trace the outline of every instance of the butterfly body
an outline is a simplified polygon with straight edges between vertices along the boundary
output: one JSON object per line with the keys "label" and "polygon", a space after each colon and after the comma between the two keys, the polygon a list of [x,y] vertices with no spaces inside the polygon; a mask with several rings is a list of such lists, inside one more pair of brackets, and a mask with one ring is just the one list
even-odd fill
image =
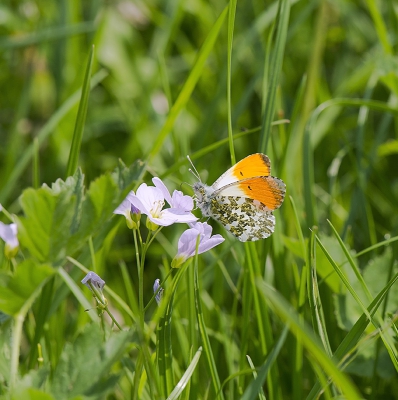
{"label": "butterfly body", "polygon": [[270,161],[266,155],[257,153],[243,159],[228,170],[211,186],[206,185],[200,181],[195,183],[193,187],[197,206],[204,216],[211,217],[223,224],[226,228],[241,241],[253,241],[269,237],[274,232],[275,218],[272,211],[280,207],[283,201],[286,187],[283,181],[270,175]]}

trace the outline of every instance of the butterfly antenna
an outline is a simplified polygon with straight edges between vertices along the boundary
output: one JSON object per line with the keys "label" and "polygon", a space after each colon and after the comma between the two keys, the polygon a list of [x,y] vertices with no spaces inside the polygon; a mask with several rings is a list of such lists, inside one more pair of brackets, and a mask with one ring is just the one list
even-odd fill
{"label": "butterfly antenna", "polygon": [[201,183],[201,179],[200,176],[191,159],[189,155],[187,155],[187,158],[190,163],[192,167],[192,169],[190,168],[188,169],[190,173],[191,172]]}

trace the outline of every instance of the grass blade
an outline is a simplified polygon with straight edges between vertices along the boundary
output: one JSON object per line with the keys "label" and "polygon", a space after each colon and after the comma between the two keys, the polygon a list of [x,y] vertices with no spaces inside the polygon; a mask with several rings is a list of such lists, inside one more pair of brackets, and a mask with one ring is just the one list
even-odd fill
{"label": "grass blade", "polygon": [[[258,376],[257,372],[253,363],[252,359],[248,355],[246,356],[249,364],[253,371],[253,376],[255,380]],[[259,400],[266,400],[266,397],[264,391],[262,387],[260,387],[258,395],[259,396]]]}
{"label": "grass blade", "polygon": [[94,59],[94,44],[90,51],[89,55],[83,83],[82,87],[81,98],[77,115],[73,137],[67,166],[66,177],[71,176],[74,174],[78,166],[78,162],[81,144],[87,112],[89,95],[90,91],[90,79],[93,61]]}
{"label": "grass blade", "polygon": [[275,346],[269,354],[264,365],[260,369],[257,377],[247,388],[240,400],[252,400],[259,395],[262,389],[262,386],[270,369],[272,365],[275,361],[286,339],[289,329],[287,325],[283,331],[278,341]]}
{"label": "grass blade", "polygon": [[214,45],[228,10],[228,5],[219,17],[211,30],[198,54],[197,59],[176,101],[173,105],[167,118],[149,154],[148,161],[150,161],[159,151],[165,139],[170,132],[178,115],[189,99],[201,75],[205,62],[211,51]]}
{"label": "grass blade", "polygon": [[193,358],[189,366],[172,392],[167,399],[168,400],[175,400],[179,397],[189,381],[196,367],[201,355],[202,351],[202,347],[200,347]]}
{"label": "grass blade", "polygon": [[269,74],[269,78],[267,86],[268,90],[262,122],[262,130],[260,135],[259,152],[266,153],[271,130],[271,125],[274,117],[276,100],[276,92],[282,67],[282,62],[285,48],[290,10],[290,0],[280,0],[279,5],[280,6],[279,13],[278,28],[277,26],[276,34],[275,47],[270,60]]}
{"label": "grass blade", "polygon": [[228,130],[229,146],[231,158],[231,163],[233,166],[236,162],[236,160],[233,140],[232,119],[232,112],[231,91],[232,69],[232,57],[233,37],[235,18],[236,12],[237,0],[230,0],[228,18],[228,26],[227,63],[227,99],[228,121]]}
{"label": "grass blade", "polygon": [[303,345],[312,357],[331,378],[345,395],[347,399],[354,400],[359,400],[362,398],[359,393],[358,390],[345,374],[344,372],[340,371],[335,363],[325,352],[317,339],[306,325],[302,324],[295,310],[271,286],[262,281],[258,281],[258,287],[268,302],[281,319],[290,325],[290,331],[302,341]]}
{"label": "grass blade", "polygon": [[318,244],[326,256],[340,278],[350,293],[367,316],[376,329],[380,329],[380,336],[390,356],[390,358],[396,370],[398,371],[398,361],[397,352],[394,344],[391,337],[387,333],[383,333],[382,328],[379,322],[374,319],[370,314],[360,298],[351,285],[345,275],[341,269],[336,263],[323,245],[318,237],[316,237]]}
{"label": "grass blade", "polygon": [[[361,336],[364,332],[370,321],[367,314],[363,313],[343,340],[335,351],[334,356],[336,360],[340,360],[356,346]],[[373,316],[384,300],[391,288],[396,282],[398,279],[398,272],[387,284],[379,293],[368,307],[367,311],[369,315]],[[318,398],[318,394],[321,389],[320,384],[316,384],[311,391],[306,400],[314,400]]]}
{"label": "grass blade", "polygon": [[217,370],[216,364],[210,343],[209,338],[204,320],[200,296],[199,282],[198,275],[198,256],[196,253],[194,265],[195,269],[194,283],[195,287],[195,297],[196,309],[200,334],[203,344],[203,348],[205,353],[208,366],[213,387],[216,394],[215,399],[224,399],[224,396],[221,387],[220,379]]}

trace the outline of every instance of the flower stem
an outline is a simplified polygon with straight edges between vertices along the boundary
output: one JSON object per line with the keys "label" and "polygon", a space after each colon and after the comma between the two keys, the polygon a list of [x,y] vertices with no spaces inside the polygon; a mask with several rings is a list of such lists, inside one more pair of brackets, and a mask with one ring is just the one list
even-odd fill
{"label": "flower stem", "polygon": [[144,287],[144,283],[143,278],[144,272],[144,268],[146,253],[149,245],[148,243],[150,242],[151,232],[149,232],[145,243],[142,243],[142,251],[140,263],[138,271],[139,283],[139,302],[140,320],[141,328],[143,332],[144,326],[144,313],[145,315],[144,306],[144,293],[143,295]]}
{"label": "flower stem", "polygon": [[114,317],[112,313],[110,312],[108,307],[105,307],[104,309],[108,314],[112,320],[115,325],[121,330],[122,330],[122,328]]}
{"label": "flower stem", "polygon": [[173,271],[173,269],[170,269],[163,281],[160,284],[158,289],[154,294],[150,300],[147,304],[144,309],[144,313],[152,303],[154,300],[157,294],[163,287],[164,290],[164,285]]}
{"label": "flower stem", "polygon": [[12,396],[13,391],[15,387],[17,377],[19,361],[20,348],[20,344],[22,335],[22,331],[24,316],[20,314],[17,314],[14,319],[14,322],[12,340],[11,358],[10,367],[10,395]]}

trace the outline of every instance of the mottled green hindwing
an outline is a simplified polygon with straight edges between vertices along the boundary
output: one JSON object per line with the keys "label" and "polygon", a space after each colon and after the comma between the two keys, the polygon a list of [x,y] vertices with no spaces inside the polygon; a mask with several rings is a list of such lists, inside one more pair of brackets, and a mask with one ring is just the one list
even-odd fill
{"label": "mottled green hindwing", "polygon": [[241,241],[253,241],[269,237],[274,232],[275,218],[272,212],[268,211],[264,205],[258,201],[243,197],[223,196],[216,196],[211,199],[210,212],[211,217],[223,224],[227,229]]}

